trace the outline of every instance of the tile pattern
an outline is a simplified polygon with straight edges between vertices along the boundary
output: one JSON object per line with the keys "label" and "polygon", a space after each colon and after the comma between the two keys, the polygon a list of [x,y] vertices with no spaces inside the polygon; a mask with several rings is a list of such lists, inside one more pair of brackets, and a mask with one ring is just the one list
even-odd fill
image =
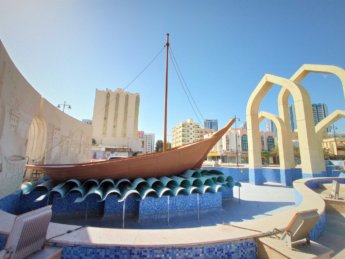
{"label": "tile pattern", "polygon": [[0,234],[0,251],[4,249],[7,241],[7,236],[2,234]]}
{"label": "tile pattern", "polygon": [[300,168],[293,168],[291,169],[280,169],[280,179],[281,177],[280,183],[285,186],[292,186],[293,181],[297,180],[298,179],[302,178],[302,173]]}
{"label": "tile pattern", "polygon": [[17,191],[13,193],[0,199],[0,209],[9,213],[14,214],[16,215],[20,213],[20,208],[19,203],[20,205],[21,196],[20,191]]}
{"label": "tile pattern", "polygon": [[325,226],[326,220],[326,213],[322,213],[320,216],[320,219],[315,225],[310,233],[310,238],[313,240],[317,240],[319,238],[323,231]]}
{"label": "tile pattern", "polygon": [[221,192],[222,194],[222,199],[224,200],[228,200],[233,198],[233,188],[222,188]]}
{"label": "tile pattern", "polygon": [[78,203],[74,202],[76,198],[80,196],[77,192],[72,192],[67,194],[64,198],[60,198],[59,194],[54,194],[52,198],[52,205],[53,215],[58,217],[67,215],[72,216],[82,216],[87,212],[88,215],[102,215],[103,211],[104,204],[101,202],[97,202],[98,197],[91,195],[87,197],[85,201]]}
{"label": "tile pattern", "polygon": [[222,192],[215,193],[195,194],[187,195],[179,195],[174,197],[170,197],[164,196],[160,198],[148,197],[140,201],[139,212],[139,222],[144,222],[165,219],[169,216],[170,218],[188,215],[197,215],[198,211],[202,213],[211,209],[218,209],[222,208]]}
{"label": "tile pattern", "polygon": [[[118,202],[119,198],[117,196],[113,195],[109,195],[105,201],[104,204],[104,216],[122,216],[123,210],[123,202]],[[139,200],[134,196],[128,196],[125,203],[125,211],[126,215],[133,215],[137,213],[139,209]]]}
{"label": "tile pattern", "polygon": [[125,247],[114,247],[110,248],[77,246],[72,247],[63,247],[62,258],[69,258],[73,259],[86,258],[244,258],[242,259],[251,258],[257,258],[257,248],[255,240],[251,239],[246,239],[248,240],[235,241],[227,243],[203,245],[202,246],[182,247],[149,247],[145,248]]}
{"label": "tile pattern", "polygon": [[48,199],[47,197],[45,198],[41,201],[34,201],[38,198],[47,193],[45,192],[47,191],[38,190],[36,190],[27,195],[22,195],[21,193],[20,202],[20,213],[23,213],[36,209],[46,206],[48,203]]}

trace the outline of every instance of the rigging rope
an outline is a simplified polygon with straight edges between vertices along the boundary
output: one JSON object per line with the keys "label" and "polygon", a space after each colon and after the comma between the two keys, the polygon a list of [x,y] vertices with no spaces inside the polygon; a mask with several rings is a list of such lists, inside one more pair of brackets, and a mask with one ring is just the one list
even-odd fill
{"label": "rigging rope", "polygon": [[[184,78],[180,68],[177,62],[174,54],[172,48],[170,48],[171,57],[172,62],[178,77],[184,92],[187,98],[188,102],[189,102],[196,117],[200,124],[202,125],[202,123],[201,123],[204,119],[204,118],[195,100],[192,95]],[[201,117],[201,121],[200,119]]]}
{"label": "rigging rope", "polygon": [[[202,125],[203,116],[194,99],[182,74],[181,70],[177,62],[172,49],[170,45],[169,52],[171,55],[172,59],[171,59],[176,72],[184,92],[186,96],[199,123]],[[146,71],[159,56],[163,51],[165,49],[166,45],[164,45],[158,52],[140,72],[122,89],[124,90],[128,89],[142,74]],[[61,140],[57,143],[46,150],[45,152],[50,151],[68,140],[70,140],[73,135],[78,134],[80,129],[81,130],[83,126],[80,126],[79,128],[75,130],[72,134],[65,138],[61,138]],[[41,158],[29,158],[33,161],[40,159]],[[115,100],[110,99],[109,105]],[[96,112],[96,113],[100,112],[101,108]]]}
{"label": "rigging rope", "polygon": [[[164,45],[158,52],[143,69],[122,89],[125,90],[131,86],[143,73],[147,70],[158,57],[163,51],[165,49],[166,45]],[[75,134],[79,134],[79,130],[81,130],[83,126],[81,126],[76,129],[75,129],[71,135],[67,136],[64,137],[66,138],[61,138],[61,140],[57,143],[54,145],[52,142],[52,146],[45,151],[45,153],[50,151],[59,146],[65,142],[71,139]],[[37,157],[33,158],[30,158],[31,161],[36,161],[41,159],[41,157]],[[101,111],[101,107],[100,106],[99,110],[93,112],[95,113],[99,113]],[[109,105],[115,100],[111,99],[110,99]]]}
{"label": "rigging rope", "polygon": [[124,90],[125,90],[135,82],[146,70],[158,57],[162,52],[165,48],[166,46],[164,45],[161,49],[154,57],[144,68],[144,69],[139,72],[134,78],[134,79],[129,82],[123,89]]}

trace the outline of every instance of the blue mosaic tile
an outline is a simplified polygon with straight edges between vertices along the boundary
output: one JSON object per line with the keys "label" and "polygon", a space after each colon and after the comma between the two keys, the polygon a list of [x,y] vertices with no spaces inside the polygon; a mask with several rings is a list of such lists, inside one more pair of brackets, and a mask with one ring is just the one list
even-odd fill
{"label": "blue mosaic tile", "polygon": [[312,230],[310,234],[310,238],[313,240],[317,240],[319,238],[323,231],[326,223],[326,213],[322,213],[320,216],[320,220],[316,223]]}
{"label": "blue mosaic tile", "polygon": [[30,211],[46,206],[48,203],[49,202],[47,197],[40,201],[35,202],[35,200],[45,194],[46,194],[46,191],[38,190],[36,190],[26,195],[21,194],[20,203],[20,212],[21,214]]}
{"label": "blue mosaic tile", "polygon": [[222,195],[222,196],[223,201],[225,199],[232,199],[233,197],[233,188],[229,188],[223,187],[221,191]]}
{"label": "blue mosaic tile", "polygon": [[52,198],[52,207],[53,215],[58,217],[67,215],[72,216],[80,216],[85,215],[86,212],[89,215],[103,215],[104,203],[98,201],[98,197],[95,195],[91,195],[86,198],[85,201],[78,203],[74,202],[76,198],[80,197],[80,194],[76,192],[70,192],[65,197],[61,198],[59,194],[54,194]]}
{"label": "blue mosaic tile", "polygon": [[149,247],[145,248],[127,247],[111,247],[106,248],[98,247],[84,247],[80,246],[68,247],[63,247],[62,258],[140,258],[212,258],[257,258],[257,247],[255,242],[252,238],[247,240],[235,241],[229,243],[202,245],[204,246],[182,247]]}
{"label": "blue mosaic tile", "polygon": [[206,193],[202,195],[198,194],[184,195],[180,195],[173,197],[164,196],[160,198],[148,197],[140,201],[139,214],[139,222],[141,223],[150,221],[161,220],[165,220],[169,217],[172,218],[187,215],[195,215],[204,211],[211,209],[218,209],[222,207],[222,192],[216,193]]}
{"label": "blue mosaic tile", "polygon": [[258,169],[260,168],[256,168],[254,169],[250,168],[249,171],[249,182],[252,184],[257,185],[261,185],[264,181],[262,170],[262,168]]}
{"label": "blue mosaic tile", "polygon": [[7,235],[0,234],[0,251],[4,249],[7,241]]}
{"label": "blue mosaic tile", "polygon": [[[318,240],[316,239],[320,236],[324,229],[326,221],[326,214],[325,212],[320,215],[320,219],[319,220],[315,225],[310,233],[310,236],[312,240]],[[306,186],[309,188],[313,189],[318,187],[319,184],[324,183],[328,183],[332,180],[313,178],[315,179],[309,180],[311,181],[306,182]],[[298,205],[302,202],[303,198],[301,194],[297,191],[295,189],[295,203]]]}
{"label": "blue mosaic tile", "polygon": [[[122,216],[124,203],[123,202],[119,202],[119,198],[117,196],[113,195],[109,195],[105,201],[104,204],[104,216]],[[125,202],[125,211],[127,215],[134,215],[138,213],[139,207],[139,200],[134,196],[128,196]]]}
{"label": "blue mosaic tile", "polygon": [[16,214],[16,215],[20,213],[20,204],[21,196],[20,191],[17,191],[0,199],[0,209],[7,212],[12,214]]}

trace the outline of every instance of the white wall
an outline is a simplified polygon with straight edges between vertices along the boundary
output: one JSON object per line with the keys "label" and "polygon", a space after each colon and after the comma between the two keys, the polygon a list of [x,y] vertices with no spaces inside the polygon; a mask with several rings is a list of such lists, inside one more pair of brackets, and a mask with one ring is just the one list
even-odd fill
{"label": "white wall", "polygon": [[[82,162],[89,161],[91,157],[91,137],[92,131],[91,126],[83,123],[63,113],[46,100],[28,83],[15,66],[8,55],[3,45],[0,40],[0,196],[5,195],[18,189],[22,181],[24,172],[24,166],[27,160],[36,159],[46,163],[63,163]],[[37,150],[41,148],[41,152],[35,152],[34,156],[41,153],[40,157],[26,157],[34,154],[32,150]],[[41,122],[39,127],[30,127],[37,121]],[[39,133],[39,134],[33,132],[38,129],[45,129]],[[39,136],[38,141],[33,140],[32,136]],[[46,133],[46,136],[41,136],[41,132]],[[58,130],[60,134],[55,134],[55,139],[53,136]]]}

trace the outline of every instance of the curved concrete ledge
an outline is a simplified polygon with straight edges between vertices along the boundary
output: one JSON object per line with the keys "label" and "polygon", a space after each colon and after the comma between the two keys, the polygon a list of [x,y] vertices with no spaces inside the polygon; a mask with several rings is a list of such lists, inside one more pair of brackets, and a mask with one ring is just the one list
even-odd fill
{"label": "curved concrete ledge", "polygon": [[312,209],[316,208],[321,216],[325,214],[325,210],[326,206],[324,200],[316,193],[308,187],[308,184],[316,181],[318,182],[321,180],[325,181],[335,179],[340,179],[338,178],[330,178],[327,177],[323,178],[318,178],[300,179],[293,182],[294,189],[296,194],[295,197],[296,207],[288,209],[276,214],[262,218],[238,223],[231,225],[246,228],[262,232],[263,235],[271,232],[275,228],[281,230],[285,228],[296,211],[303,210]]}
{"label": "curved concrete ledge", "polygon": [[[51,242],[65,245],[96,246],[156,247],[186,247],[206,244],[231,242],[236,240],[251,239],[255,237],[266,235],[272,232],[274,228],[280,229],[284,229],[293,215],[298,210],[303,210],[317,208],[320,215],[324,215],[325,211],[325,202],[320,196],[308,187],[308,183],[321,180],[325,181],[340,178],[312,178],[310,179],[300,179],[294,182],[298,206],[264,218],[226,225],[219,225],[207,227],[176,229],[143,230],[141,229],[111,229],[88,227],[82,228],[69,234],[51,239]],[[60,228],[60,224],[56,224],[56,228],[52,225],[48,233],[48,238],[61,233]]]}
{"label": "curved concrete ledge", "polygon": [[[49,225],[47,237],[49,244],[54,245],[68,247],[74,246],[107,248],[114,247],[134,247],[138,248],[149,247],[153,248],[162,247],[160,248],[169,247],[185,248],[203,245],[213,245],[249,240],[254,240],[254,238],[270,234],[274,228],[280,229],[284,229],[295,212],[301,210],[316,208],[321,216],[325,214],[326,205],[322,197],[307,186],[321,182],[330,181],[334,179],[345,179],[345,178],[334,178],[327,177],[323,178],[300,179],[294,182],[294,187],[296,191],[296,198],[297,206],[283,211],[273,215],[258,219],[245,221],[245,222],[205,227],[173,229],[120,229],[85,227],[52,223]],[[10,222],[14,220],[14,215],[2,212],[1,218],[6,218],[7,225],[1,224],[0,233],[8,234],[10,230]],[[317,227],[322,230],[323,226],[321,221],[321,226]]]}

